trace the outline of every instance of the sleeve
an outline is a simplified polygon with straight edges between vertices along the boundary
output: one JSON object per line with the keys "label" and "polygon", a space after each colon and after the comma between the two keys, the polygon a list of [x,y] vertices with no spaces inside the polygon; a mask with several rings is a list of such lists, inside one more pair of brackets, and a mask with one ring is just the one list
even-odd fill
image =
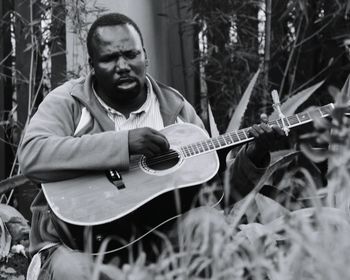
{"label": "sleeve", "polygon": [[270,161],[270,157],[267,158],[263,167],[256,167],[246,154],[247,145],[244,145],[240,150],[234,160],[227,164],[228,166],[228,171],[230,175],[230,180],[231,194],[230,194],[233,199],[237,199],[237,195],[243,197],[251,191],[259,181],[266,171],[269,165]]}
{"label": "sleeve", "polygon": [[124,170],[128,168],[129,164],[128,137],[128,131],[123,131],[119,132],[111,131],[87,134],[77,137],[73,136],[77,125],[75,120],[81,112],[77,108],[77,102],[69,93],[61,92],[51,92],[44,100],[31,120],[26,130],[22,143],[19,148],[19,163],[23,174],[34,181],[43,182],[55,181],[72,178],[80,175],[89,170],[100,170],[113,169]]}

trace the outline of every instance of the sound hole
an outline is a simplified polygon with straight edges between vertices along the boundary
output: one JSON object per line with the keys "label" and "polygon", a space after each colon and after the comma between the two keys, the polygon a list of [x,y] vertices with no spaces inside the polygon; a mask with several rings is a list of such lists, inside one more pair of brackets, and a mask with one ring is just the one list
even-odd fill
{"label": "sound hole", "polygon": [[180,158],[179,153],[173,150],[170,150],[168,153],[148,158],[146,156],[145,161],[145,163],[147,167],[154,170],[159,171],[165,170],[174,167],[180,160]]}

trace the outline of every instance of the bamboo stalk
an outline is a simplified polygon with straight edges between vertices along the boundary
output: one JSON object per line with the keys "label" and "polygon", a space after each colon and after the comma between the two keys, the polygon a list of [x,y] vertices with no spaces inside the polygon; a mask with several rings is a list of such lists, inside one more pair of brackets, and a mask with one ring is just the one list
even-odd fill
{"label": "bamboo stalk", "polygon": [[[271,25],[272,5],[272,0],[266,0],[266,10],[265,31],[265,40],[264,61],[264,87],[265,97],[269,96],[268,95],[269,83],[269,72],[270,64],[271,56],[270,58],[271,46]],[[263,99],[264,105],[265,105],[266,102],[266,98]],[[262,107],[266,108],[266,106]]]}

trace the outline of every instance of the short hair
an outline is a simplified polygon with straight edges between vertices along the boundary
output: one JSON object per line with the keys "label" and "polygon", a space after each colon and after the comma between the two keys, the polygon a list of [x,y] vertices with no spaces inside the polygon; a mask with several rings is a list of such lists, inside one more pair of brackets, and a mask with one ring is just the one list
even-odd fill
{"label": "short hair", "polygon": [[92,45],[95,32],[98,27],[120,25],[129,24],[134,27],[138,34],[139,34],[141,41],[143,47],[144,43],[142,34],[137,24],[131,19],[125,15],[124,14],[116,13],[109,13],[104,15],[103,15],[95,20],[92,24],[88,32],[87,39],[87,48],[88,54],[91,58],[93,54],[92,51]]}

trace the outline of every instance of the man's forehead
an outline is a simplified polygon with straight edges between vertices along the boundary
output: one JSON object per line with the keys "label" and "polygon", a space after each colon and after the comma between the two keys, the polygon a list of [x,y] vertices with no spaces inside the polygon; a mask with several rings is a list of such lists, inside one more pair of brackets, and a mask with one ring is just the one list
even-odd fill
{"label": "man's forehead", "polygon": [[109,43],[107,42],[124,41],[137,41],[134,43],[138,43],[141,44],[141,40],[140,36],[136,30],[132,25],[128,24],[122,24],[124,25],[119,25],[101,26],[96,29],[95,36],[94,36],[97,41],[104,42]]}

